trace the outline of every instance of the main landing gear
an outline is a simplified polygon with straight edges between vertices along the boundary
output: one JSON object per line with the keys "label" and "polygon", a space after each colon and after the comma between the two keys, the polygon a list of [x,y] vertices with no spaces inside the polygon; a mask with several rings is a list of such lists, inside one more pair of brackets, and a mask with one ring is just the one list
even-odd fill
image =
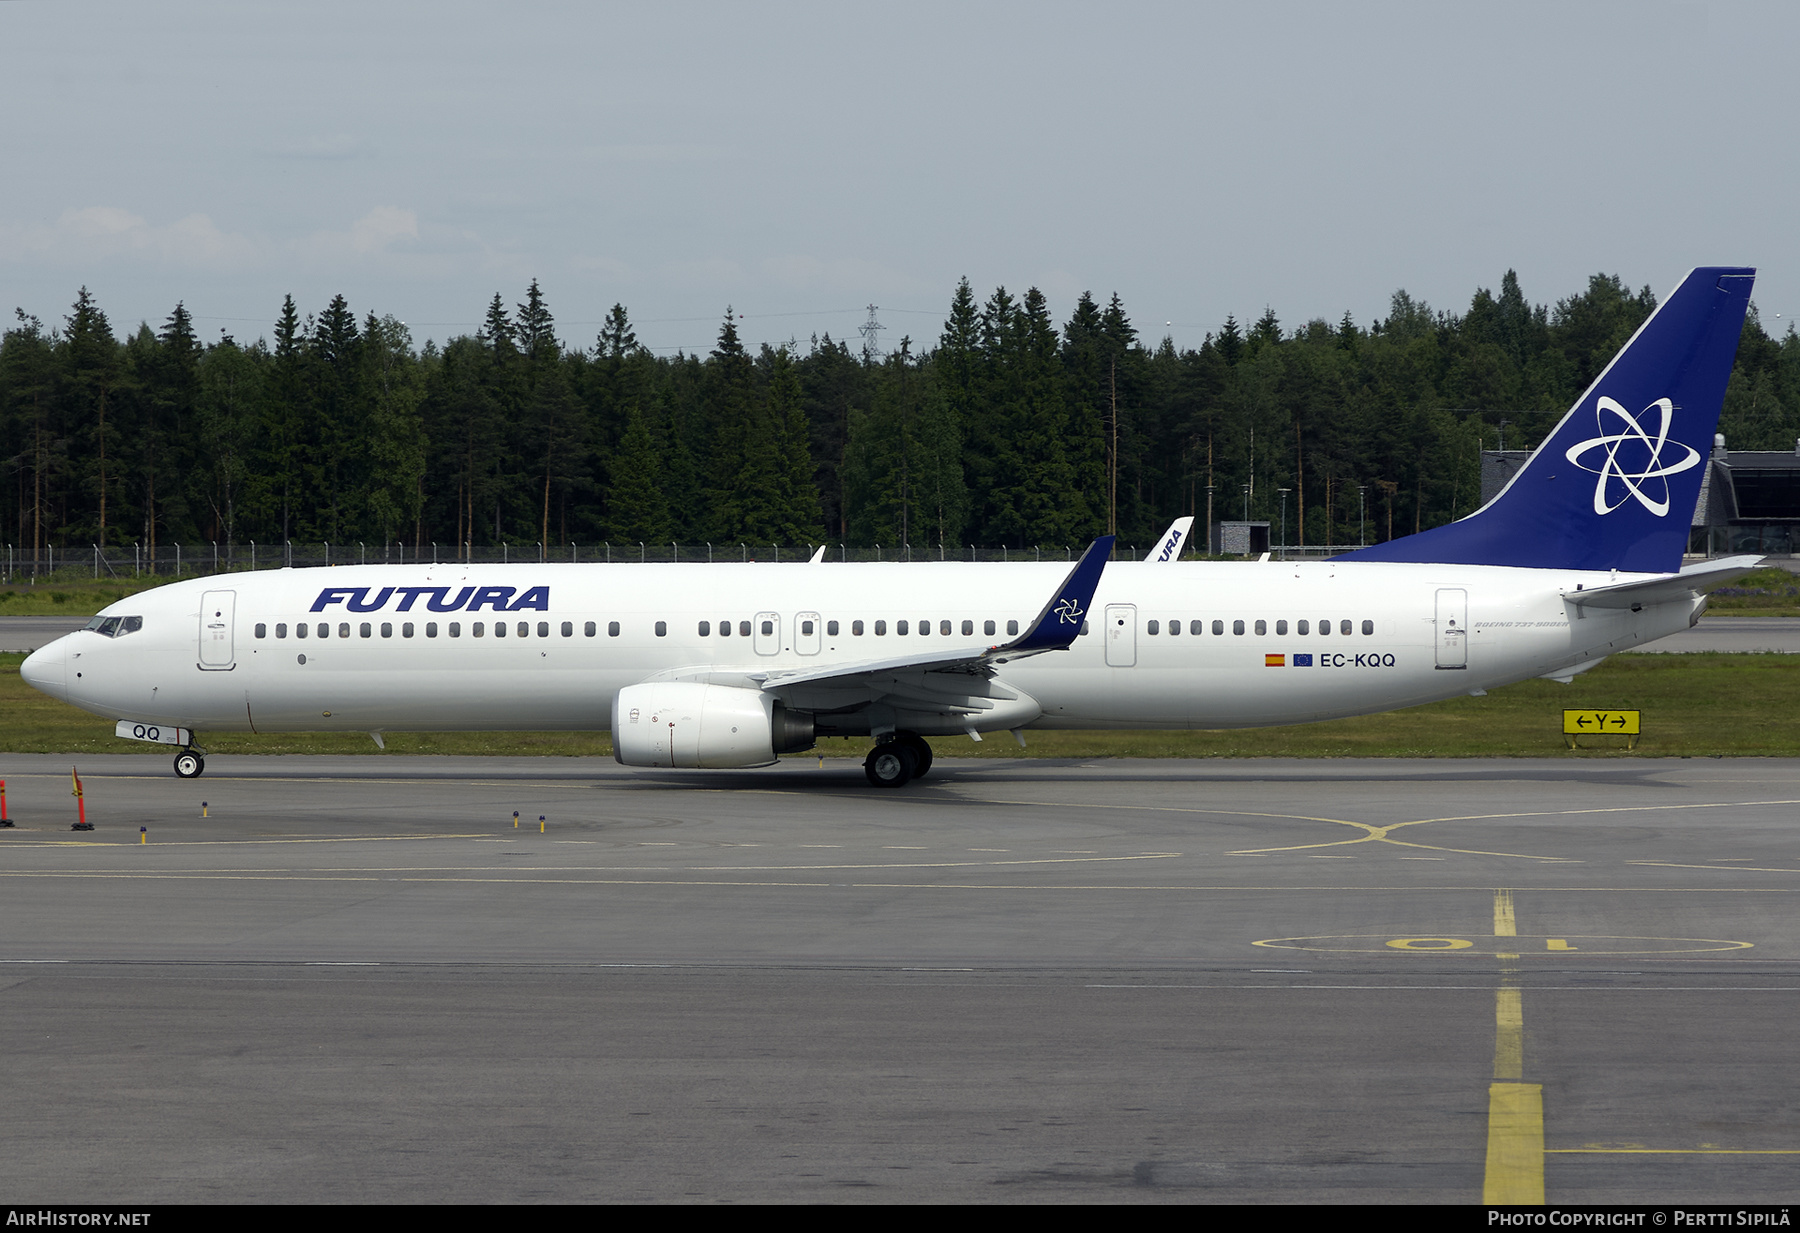
{"label": "main landing gear", "polygon": [[886,788],[896,788],[928,773],[933,761],[932,750],[925,740],[914,733],[902,732],[882,741],[865,758],[865,774],[871,785]]}
{"label": "main landing gear", "polygon": [[178,777],[186,779],[198,778],[204,771],[205,767],[203,751],[189,748],[181,750],[174,759],[174,770]]}

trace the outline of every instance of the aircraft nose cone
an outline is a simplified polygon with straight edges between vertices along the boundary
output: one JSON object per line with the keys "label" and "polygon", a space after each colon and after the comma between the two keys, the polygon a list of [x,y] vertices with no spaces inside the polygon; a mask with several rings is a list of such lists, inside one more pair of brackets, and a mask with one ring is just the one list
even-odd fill
{"label": "aircraft nose cone", "polygon": [[67,700],[66,671],[66,638],[59,638],[29,655],[20,666],[21,677],[27,684],[59,700]]}

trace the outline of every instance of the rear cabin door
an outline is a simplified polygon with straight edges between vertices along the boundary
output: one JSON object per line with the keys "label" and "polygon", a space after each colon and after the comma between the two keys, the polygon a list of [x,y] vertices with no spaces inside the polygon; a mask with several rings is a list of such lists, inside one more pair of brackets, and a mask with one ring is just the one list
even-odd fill
{"label": "rear cabin door", "polygon": [[207,591],[202,598],[199,626],[199,666],[206,670],[231,670],[235,665],[234,654],[235,592],[230,590]]}
{"label": "rear cabin door", "polygon": [[1106,662],[1110,667],[1135,667],[1136,655],[1136,605],[1119,605],[1108,605],[1105,611]]}
{"label": "rear cabin door", "polygon": [[1435,648],[1437,669],[1465,669],[1467,665],[1467,592],[1462,589],[1441,589],[1436,592]]}

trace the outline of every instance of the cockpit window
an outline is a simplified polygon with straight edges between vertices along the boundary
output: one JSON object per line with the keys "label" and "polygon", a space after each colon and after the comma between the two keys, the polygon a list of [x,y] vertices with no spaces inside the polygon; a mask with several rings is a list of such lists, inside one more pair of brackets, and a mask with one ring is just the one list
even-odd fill
{"label": "cockpit window", "polygon": [[141,630],[143,622],[141,616],[113,617],[95,616],[84,628],[110,638],[134,633]]}

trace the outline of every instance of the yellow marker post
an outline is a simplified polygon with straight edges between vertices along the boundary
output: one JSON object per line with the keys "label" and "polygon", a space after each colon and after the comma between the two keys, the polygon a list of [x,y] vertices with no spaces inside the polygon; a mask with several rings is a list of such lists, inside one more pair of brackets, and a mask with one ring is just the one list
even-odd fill
{"label": "yellow marker post", "polygon": [[202,817],[205,818],[209,817],[209,806],[208,802],[204,801],[202,803]]}
{"label": "yellow marker post", "polygon": [[519,811],[513,811],[512,817],[513,819],[513,825],[514,829],[517,829],[519,825],[520,815]]}
{"label": "yellow marker post", "polygon": [[545,817],[540,814],[540,834],[545,833]]}
{"label": "yellow marker post", "polygon": [[1577,738],[1586,735],[1617,735],[1626,737],[1625,749],[1633,749],[1641,732],[1641,710],[1563,710],[1563,732],[1570,749],[1578,748]]}
{"label": "yellow marker post", "polygon": [[147,827],[140,827],[140,844],[147,844]]}

